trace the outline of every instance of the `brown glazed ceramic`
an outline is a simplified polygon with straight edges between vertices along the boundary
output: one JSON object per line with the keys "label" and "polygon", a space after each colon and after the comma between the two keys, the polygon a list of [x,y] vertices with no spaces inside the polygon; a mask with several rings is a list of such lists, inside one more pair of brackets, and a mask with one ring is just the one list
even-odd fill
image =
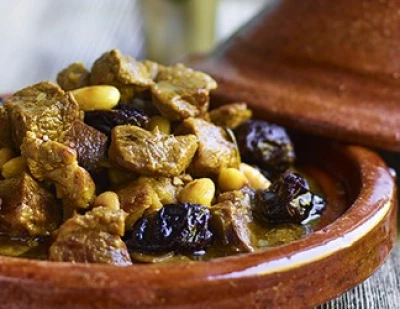
{"label": "brown glazed ceramic", "polygon": [[275,0],[264,11],[208,57],[193,64],[198,68],[212,74],[219,82],[218,94],[223,94],[227,101],[246,101],[257,110],[263,110],[267,118],[281,124],[316,134],[393,151],[400,151],[400,0],[367,1],[363,0]]}
{"label": "brown glazed ceramic", "polygon": [[[217,259],[207,262],[198,262],[120,267],[105,265],[56,263],[4,257],[0,257],[0,308],[114,308],[250,308],[310,308],[336,296],[366,279],[381,265],[394,245],[396,236],[396,189],[392,178],[384,163],[375,153],[358,146],[339,146],[302,137],[295,142],[301,161],[323,171],[344,185],[348,198],[348,209],[342,216],[329,225],[307,237],[280,247],[249,254]],[[334,195],[339,192],[334,182],[319,180],[330,204],[335,201]]]}

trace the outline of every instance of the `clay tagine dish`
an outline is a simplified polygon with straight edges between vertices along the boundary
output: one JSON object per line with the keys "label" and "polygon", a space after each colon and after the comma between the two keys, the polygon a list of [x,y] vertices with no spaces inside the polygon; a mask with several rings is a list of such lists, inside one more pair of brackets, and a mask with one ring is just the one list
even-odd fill
{"label": "clay tagine dish", "polygon": [[[32,86],[5,102],[6,108],[19,110],[19,99],[50,101],[54,93],[71,103],[70,90],[77,98],[83,88],[104,85],[117,88],[118,98],[109,110],[122,109],[119,100],[143,92],[142,99],[156,105],[157,113],[168,120],[167,138],[184,137],[190,146],[187,151],[194,158],[198,146],[196,132],[186,119],[201,115],[209,99],[202,100],[216,85],[212,78],[217,80],[219,88],[212,93],[212,101],[221,103],[246,102],[257,119],[278,123],[296,130],[323,136],[319,138],[294,133],[292,137],[298,163],[308,174],[326,202],[326,208],[312,232],[296,240],[262,249],[208,259],[141,264],[129,250],[147,237],[137,237],[152,219],[131,217],[135,222],[126,241],[124,208],[97,205],[95,188],[72,202],[75,208],[69,214],[64,207],[63,223],[51,237],[49,261],[0,256],[0,295],[16,308],[148,308],[173,307],[208,308],[309,308],[330,300],[365,280],[383,263],[394,245],[397,233],[397,193],[393,177],[385,164],[377,154],[363,147],[338,144],[328,138],[400,151],[397,102],[400,97],[398,82],[400,63],[396,57],[400,45],[386,38],[399,36],[396,2],[334,1],[276,1],[254,20],[208,57],[193,63],[195,67],[210,74],[212,79],[179,65],[171,69],[155,65],[151,62],[141,62],[134,74],[148,74],[138,78],[128,70],[134,62],[114,50],[99,59],[96,70],[88,71],[79,64],[72,65],[73,70],[77,69],[81,78],[70,79],[70,70],[63,71],[67,81],[60,91],[48,83]],[[67,232],[71,228],[82,227],[77,222],[88,214],[94,216],[102,212],[120,214],[119,227],[106,231],[123,254],[111,254],[106,250],[101,251],[112,265],[99,264],[96,255],[74,254],[74,245],[86,248],[85,238],[76,232],[72,243]],[[112,166],[141,172],[135,163],[143,157],[124,156],[122,148],[138,139],[128,137],[138,132],[143,136],[163,136],[160,123],[154,128],[133,128],[129,125],[101,133],[111,134]],[[75,167],[90,182],[89,172],[82,171],[70,146],[49,135],[35,135],[22,130],[14,134],[12,142],[22,146],[21,158],[27,161],[30,173],[38,172],[36,151],[30,151],[49,142],[69,153]],[[81,97],[74,122],[83,122],[79,115],[97,111]],[[201,91],[189,91],[182,78],[186,74],[200,80]],[[65,184],[54,173],[30,177]],[[74,186],[65,186],[56,191],[68,199],[77,197],[67,190]],[[33,95],[35,88],[54,89],[44,95]],[[235,143],[235,138],[224,133],[224,144]],[[181,105],[178,109],[173,104],[176,88]],[[96,117],[91,125],[101,130]],[[120,59],[130,62],[128,66],[119,65]],[[116,61],[117,65],[108,65],[109,57]],[[188,97],[204,103],[196,106]],[[186,122],[171,134],[177,128],[173,122]],[[157,173],[151,165],[145,173]],[[208,210],[198,205],[192,209]],[[187,168],[180,166],[178,175]],[[199,121],[210,122],[207,117]],[[176,177],[173,169],[168,173]],[[114,142],[122,136],[121,143]]]}
{"label": "clay tagine dish", "polygon": [[256,306],[276,308],[309,308],[335,297],[369,277],[383,262],[394,245],[397,233],[396,206],[396,190],[392,177],[382,160],[374,153],[361,147],[336,145],[321,141],[301,137],[295,139],[300,162],[312,165],[311,174],[321,187],[331,208],[335,209],[330,215],[334,221],[309,236],[288,244],[257,252],[216,259],[205,262],[185,262],[135,265],[126,267],[98,264],[77,264],[31,260],[20,258],[0,257],[0,296],[15,308],[53,308],[57,307],[80,308],[155,308],[177,306],[195,308],[252,308]]}
{"label": "clay tagine dish", "polygon": [[[124,144],[140,141],[140,137],[133,135],[138,131],[147,138],[155,135],[159,138],[189,138],[179,125],[171,132],[166,117],[158,115],[134,124],[104,122],[105,116],[126,113],[137,101],[122,103],[119,96],[110,96],[115,104],[107,109],[107,100],[91,100],[98,90],[120,93],[115,86],[87,86],[66,92],[53,83],[42,82],[19,91],[5,99],[2,111],[23,113],[28,118],[40,108],[59,106],[54,104],[64,99],[62,107],[79,109],[72,131],[67,131],[67,143],[60,137],[42,133],[33,125],[21,142],[21,155],[2,164],[0,187],[3,209],[9,210],[1,218],[0,295],[16,308],[52,308],[65,306],[69,308],[147,308],[151,307],[232,308],[263,306],[285,308],[309,308],[335,297],[369,277],[384,261],[394,245],[397,233],[396,206],[397,196],[393,176],[377,154],[360,146],[345,146],[329,140],[291,132],[290,139],[283,127],[263,121],[266,112],[260,109],[255,120],[248,120],[252,113],[242,104],[230,104],[216,109],[212,106],[206,119],[189,118],[182,121],[184,125],[198,120],[210,135],[206,138],[196,137],[209,150],[220,147],[218,143],[207,144],[208,138],[217,138],[216,132],[232,132],[221,143],[232,145],[238,167],[227,169],[248,178],[245,182],[229,182],[232,177],[222,177],[224,168],[218,170],[218,179],[212,176],[205,182],[214,184],[216,189],[193,198],[186,189],[207,178],[191,179],[171,196],[173,203],[143,210],[140,218],[136,215],[141,196],[148,194],[150,189],[138,190],[148,179],[155,187],[158,179],[170,179],[166,177],[137,176],[126,170],[131,178],[111,177],[110,171],[127,166],[119,146],[118,130],[125,130]],[[112,133],[112,138],[109,147],[106,166],[109,183],[106,189],[98,174],[87,173],[84,146],[100,140],[106,145],[106,138],[89,138]],[[250,201],[251,221],[239,221],[228,212],[219,212],[222,198],[234,197],[233,201],[241,200],[241,192],[251,195]],[[183,217],[177,221],[173,212],[160,221],[154,220],[154,214],[160,215],[169,209],[176,211],[201,211],[203,219],[208,212],[209,227],[204,225],[205,219],[187,220]],[[76,190],[83,182],[76,181],[83,173],[87,183],[94,181],[100,193],[90,192],[84,185],[82,195],[61,195],[68,190]],[[180,66],[158,69],[171,74],[184,72],[199,79],[211,77]],[[175,231],[195,222],[185,233],[201,228],[200,236],[168,240],[169,235],[182,235]],[[253,162],[243,139],[253,145],[267,145],[262,156]],[[55,173],[57,166],[66,161],[52,161],[59,148],[63,155],[72,154],[62,174]],[[269,166],[265,155],[270,151],[281,154],[279,164]],[[39,172],[49,182],[59,186],[60,195],[55,195],[54,189],[36,178]],[[18,140],[3,132],[2,142],[9,142],[10,150]],[[173,232],[155,234],[159,222]],[[221,111],[232,110],[243,116],[226,118]],[[246,165],[253,178],[240,169],[247,160],[255,166]],[[24,224],[33,210],[42,214]],[[245,199],[237,206],[230,201],[225,207],[233,205],[243,212]],[[223,120],[227,126],[236,126],[233,130],[218,129]],[[164,119],[153,130],[150,125],[154,119]],[[27,160],[26,165],[16,168],[15,160]],[[77,178],[57,176],[69,175],[72,164]],[[261,160],[266,160],[255,178],[254,173]],[[102,60],[110,55],[119,55],[116,50],[101,56]],[[203,253],[187,251],[199,245]],[[36,156],[47,152],[47,148],[52,150],[52,156]],[[145,96],[142,101],[150,107],[153,103]],[[41,197],[40,207],[31,201]],[[90,97],[81,95],[89,90],[94,91]],[[25,238],[27,233],[35,233],[35,238]],[[124,61],[136,62],[130,58],[118,57]],[[269,181],[260,171],[269,172]],[[214,95],[213,102],[224,100]],[[169,185],[162,198],[172,190]],[[29,107],[29,114],[25,114],[24,105]],[[194,178],[197,171],[189,169]],[[79,165],[69,163],[79,159]],[[58,82],[66,88],[63,79]],[[150,147],[145,142],[140,147]],[[284,170],[274,170],[278,165]],[[168,110],[168,117],[175,114]],[[32,185],[20,188],[28,182]],[[257,136],[256,144],[252,136]]]}

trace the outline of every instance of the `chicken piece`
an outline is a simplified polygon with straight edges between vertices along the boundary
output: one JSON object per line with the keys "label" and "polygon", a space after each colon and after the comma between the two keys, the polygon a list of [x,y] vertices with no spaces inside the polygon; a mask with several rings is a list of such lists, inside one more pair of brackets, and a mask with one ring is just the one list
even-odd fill
{"label": "chicken piece", "polygon": [[5,234],[15,237],[27,237],[48,236],[58,225],[61,218],[61,212],[53,195],[38,183],[27,173],[23,173],[20,177],[8,179],[0,181],[0,198],[1,202],[0,213],[0,231]]}
{"label": "chicken piece", "polygon": [[28,87],[17,92],[11,97],[6,100],[4,104],[8,112],[11,126],[12,136],[16,146],[19,148],[28,131],[31,131],[39,135],[46,136],[51,140],[58,141],[61,134],[68,130],[74,120],[79,118],[79,106],[71,94],[65,92],[57,86],[48,82],[44,82]]}
{"label": "chicken piece", "polygon": [[209,113],[210,120],[217,126],[226,127],[230,129],[234,129],[244,122],[248,120],[252,117],[252,111],[247,108],[247,103],[234,103],[232,104],[224,105],[218,108],[211,110]]}
{"label": "chicken piece", "polygon": [[141,175],[152,176],[160,176],[171,177],[180,175],[189,165],[196,152],[198,145],[195,135],[179,136],[167,135],[160,132],[156,129],[152,133],[141,128],[134,126],[125,125],[115,127],[112,132],[112,136],[111,145],[109,149],[109,160],[119,166]]}
{"label": "chicken piece", "polygon": [[185,120],[181,126],[177,130],[177,134],[193,134],[198,138],[199,144],[198,150],[189,168],[190,174],[191,174],[197,177],[213,177],[219,174],[219,173],[222,168],[229,167],[238,168],[240,163],[240,158],[238,149],[234,142],[230,141],[228,134],[223,128],[216,126],[204,120],[196,118],[190,118]]}
{"label": "chicken piece", "polygon": [[125,231],[125,220],[126,214],[120,209],[113,209],[102,206],[98,206],[84,215],[75,215],[62,224],[57,233],[55,240],[49,250],[49,258],[51,261],[68,262],[93,263],[105,263],[123,266],[127,266],[132,264],[130,256],[125,244],[121,238]]}
{"label": "chicken piece", "polygon": [[118,49],[114,49],[103,54],[100,58],[96,60],[92,68],[90,79],[91,84],[94,85],[102,84],[115,86],[120,90],[122,101],[128,101],[138,94],[147,89],[154,84],[153,77],[155,76],[157,69],[157,64],[147,61],[142,63],[137,61],[129,55],[123,55]]}
{"label": "chicken piece", "polygon": [[45,180],[55,183],[58,198],[66,199],[76,208],[86,208],[93,199],[95,192],[95,184],[87,171],[83,168],[78,166],[77,152],[73,149],[55,141],[47,141],[40,139],[32,132],[28,132],[21,148],[22,154],[26,159],[30,171],[35,178],[41,181]]}
{"label": "chicken piece", "polygon": [[249,226],[253,219],[251,209],[252,208],[254,192],[251,190],[246,188],[241,190],[227,192],[218,196],[218,204],[211,206],[212,218],[211,225],[212,231],[217,237],[222,245],[226,246],[234,252],[250,252],[254,251],[252,243],[252,232],[250,226]]}
{"label": "chicken piece", "polygon": [[156,79],[156,83],[152,88],[153,102],[162,115],[173,121],[203,115],[207,112],[209,105],[209,92],[217,87],[216,83],[211,77],[204,73],[190,69],[181,64],[179,64],[169,67],[160,67]]}
{"label": "chicken piece", "polygon": [[90,72],[86,68],[83,63],[79,62],[70,65],[59,73],[57,77],[57,82],[63,90],[68,91],[84,87],[89,85],[90,79]]}
{"label": "chicken piece", "polygon": [[104,168],[99,163],[106,158],[107,144],[107,136],[99,131],[79,120],[75,120],[72,124],[70,128],[63,137],[62,142],[66,145],[76,150],[78,155],[78,159],[79,165],[86,169],[89,173],[93,174],[100,173]]}
{"label": "chicken piece", "polygon": [[7,111],[5,107],[4,106],[0,106],[0,147],[5,147],[10,149],[14,149],[14,144],[12,139],[11,130],[11,126],[9,116]]}
{"label": "chicken piece", "polygon": [[173,178],[157,177],[153,178],[149,177],[140,177],[140,178],[128,184],[116,192],[120,198],[121,207],[128,215],[126,222],[126,228],[128,229],[133,226],[136,221],[142,216],[145,210],[150,209],[155,210],[160,209],[163,205],[175,203],[177,200],[177,196],[182,188],[184,183],[180,181],[177,181]]}

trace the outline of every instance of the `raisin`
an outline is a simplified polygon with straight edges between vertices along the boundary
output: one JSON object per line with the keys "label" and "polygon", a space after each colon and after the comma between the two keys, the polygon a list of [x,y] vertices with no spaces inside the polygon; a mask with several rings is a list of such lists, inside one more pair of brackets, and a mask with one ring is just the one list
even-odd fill
{"label": "raisin", "polygon": [[137,251],[147,253],[161,253],[165,252],[186,253],[193,253],[203,250],[211,244],[213,234],[209,231],[209,223],[211,215],[209,209],[201,205],[185,203],[179,203],[177,204],[168,204],[164,206],[158,211],[142,217],[127,234],[127,246],[132,251]]}
{"label": "raisin", "polygon": [[148,117],[145,113],[140,110],[131,107],[130,104],[121,104],[118,109],[105,111],[103,110],[89,111],[85,113],[84,122],[110,137],[112,129],[116,126],[129,124],[141,127],[145,127],[148,121]]}
{"label": "raisin", "polygon": [[312,220],[318,218],[326,206],[326,201],[318,195],[311,192],[308,183],[304,177],[294,173],[287,173],[283,175],[266,190],[261,190],[257,192],[254,213],[255,217],[273,223],[307,223]]}
{"label": "raisin", "polygon": [[253,120],[249,120],[244,123],[235,129],[234,132],[236,136],[241,156],[244,162],[257,165],[262,169],[267,178],[274,179],[278,177],[282,173],[294,162],[295,158],[294,148],[290,139],[284,128],[278,125],[269,123],[265,121]]}

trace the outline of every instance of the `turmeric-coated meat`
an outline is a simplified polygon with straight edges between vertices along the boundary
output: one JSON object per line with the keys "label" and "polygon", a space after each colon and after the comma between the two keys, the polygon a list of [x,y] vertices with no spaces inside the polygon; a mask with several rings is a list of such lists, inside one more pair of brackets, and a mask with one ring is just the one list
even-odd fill
{"label": "turmeric-coated meat", "polygon": [[62,224],[57,233],[55,240],[51,246],[49,252],[49,259],[53,261],[66,262],[97,263],[105,263],[123,266],[132,265],[130,256],[125,244],[121,238],[125,231],[125,214],[122,210],[109,208],[101,206],[95,208],[84,215],[76,215]]}
{"label": "turmeric-coated meat", "polygon": [[160,177],[140,177],[140,178],[129,183],[116,191],[120,199],[121,207],[128,215],[126,222],[127,228],[130,228],[143,214],[147,209],[154,210],[160,209],[162,205],[175,203],[178,195],[183,186],[183,182],[177,177],[172,178]]}
{"label": "turmeric-coated meat", "polygon": [[12,137],[18,149],[22,142],[28,131],[30,131],[54,141],[58,141],[61,135],[68,130],[74,120],[79,118],[79,106],[71,94],[65,92],[57,86],[49,82],[44,82],[22,89],[6,100],[4,104],[8,112],[10,121]]}
{"label": "turmeric-coated meat", "polygon": [[210,90],[215,89],[217,84],[211,77],[204,73],[190,69],[181,64],[178,64],[170,67],[160,67],[156,80],[156,84],[152,86],[153,102],[162,115],[171,120],[182,120],[189,117],[202,116],[207,112],[209,105],[209,94]]}
{"label": "turmeric-coated meat", "polygon": [[218,196],[218,204],[214,205],[210,208],[212,215],[211,227],[214,234],[218,236],[217,238],[221,245],[228,247],[231,252],[249,252],[254,251],[252,240],[253,234],[250,225],[253,219],[252,212],[254,191],[246,188],[241,190],[227,192]]}
{"label": "turmeric-coated meat", "polygon": [[240,163],[239,153],[235,143],[230,138],[228,134],[224,129],[206,121],[198,118],[187,118],[177,130],[177,133],[182,134],[194,134],[197,138],[199,142],[198,150],[189,169],[191,174],[197,177],[210,177],[218,175],[221,169],[225,167],[231,167],[238,168]]}
{"label": "turmeric-coated meat", "polygon": [[225,127],[230,129],[234,129],[244,122],[248,120],[252,117],[252,111],[247,108],[247,104],[243,103],[234,103],[230,104],[227,104],[212,110],[209,113],[210,120],[217,126]]}
{"label": "turmeric-coated meat", "polygon": [[54,230],[55,230],[60,222],[60,212],[55,198],[51,193],[35,180],[28,174],[28,173],[24,173],[16,178],[5,179],[0,181],[0,232],[13,237],[25,237],[48,236]]}
{"label": "turmeric-coated meat", "polygon": [[90,72],[86,68],[82,62],[78,62],[70,65],[59,73],[57,77],[57,82],[63,90],[68,91],[73,90],[84,87],[89,85],[90,79]]}
{"label": "turmeric-coated meat", "polygon": [[87,208],[94,197],[95,191],[95,185],[89,173],[83,168],[78,165],[77,152],[73,149],[63,144],[53,141],[40,139],[32,132],[28,132],[21,148],[22,154],[26,159],[30,171],[35,178],[41,181],[46,180],[55,184],[58,198],[66,199],[74,208]]}
{"label": "turmeric-coated meat", "polygon": [[152,176],[161,176],[170,177],[177,176],[184,172],[189,165],[198,147],[197,139],[194,135],[178,136],[168,135],[156,130],[152,132],[147,131],[139,127],[126,125],[124,126],[118,126],[113,129],[111,144],[109,151],[109,160],[119,166],[141,175]]}
{"label": "turmeric-coated meat", "polygon": [[108,85],[112,85],[116,87],[120,90],[123,100],[129,100],[139,93],[149,88],[154,83],[153,78],[157,70],[157,66],[155,63],[148,61],[142,63],[127,55],[122,54],[119,50],[114,49],[105,53],[98,59],[94,62],[90,77],[90,81],[92,85],[97,85],[101,84]]}

